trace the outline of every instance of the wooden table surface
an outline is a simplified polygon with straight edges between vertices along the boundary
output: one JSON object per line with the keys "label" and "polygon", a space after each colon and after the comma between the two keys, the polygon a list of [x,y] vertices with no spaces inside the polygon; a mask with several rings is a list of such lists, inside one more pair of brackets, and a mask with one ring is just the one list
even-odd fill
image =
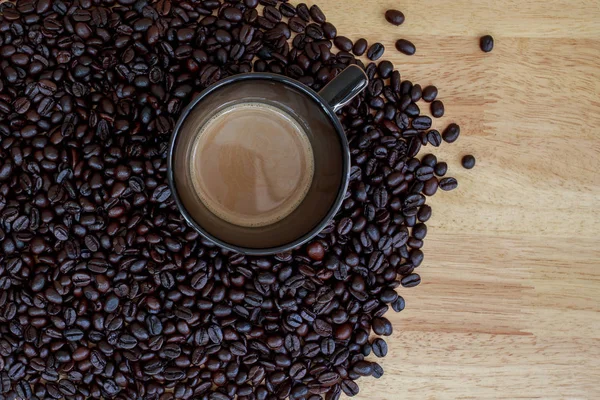
{"label": "wooden table surface", "polygon": [[[440,128],[453,121],[461,124],[461,138],[452,145],[445,145],[433,152],[449,163],[451,175],[459,179],[459,191],[437,194],[430,202],[434,212],[425,246],[425,260],[419,271],[424,282],[416,288],[401,290],[408,306],[404,312],[391,316],[396,331],[389,341],[389,356],[380,361],[386,372],[380,380],[362,379],[358,399],[381,400],[414,399],[600,399],[600,131],[600,2],[596,0],[429,0],[409,1],[387,0],[315,0],[306,3],[320,5],[339,33],[355,40],[363,36],[373,43],[380,40],[388,49],[384,57],[394,62],[404,78],[425,85],[435,83],[446,106],[446,117],[436,123]],[[399,28],[386,23],[383,14],[389,7],[403,10],[407,21]],[[393,47],[399,37],[414,41],[418,53],[411,57],[400,54]],[[492,33],[496,42],[492,54],[479,51],[479,36]],[[477,166],[471,171],[460,168],[460,158],[470,152],[477,157]]]}

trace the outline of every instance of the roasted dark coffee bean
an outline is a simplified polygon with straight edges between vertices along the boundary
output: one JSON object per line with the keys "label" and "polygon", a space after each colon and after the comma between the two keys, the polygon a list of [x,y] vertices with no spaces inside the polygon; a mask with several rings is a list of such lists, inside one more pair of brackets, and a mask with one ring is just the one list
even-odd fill
{"label": "roasted dark coffee bean", "polygon": [[439,184],[438,179],[433,176],[426,181],[425,182],[422,190],[424,194],[428,196],[432,196],[436,193],[439,186]]}
{"label": "roasted dark coffee bean", "polygon": [[422,98],[422,90],[421,85],[417,84],[414,84],[412,88],[410,94],[411,100],[416,103],[418,101]]}
{"label": "roasted dark coffee bean", "polygon": [[282,14],[283,15],[287,17],[292,17],[296,15],[296,8],[292,5],[288,3],[281,3],[279,7],[279,9]]}
{"label": "roasted dark coffee bean", "polygon": [[427,138],[428,143],[435,147],[439,147],[441,145],[442,141],[442,137],[438,130],[432,130],[427,133],[426,139]]}
{"label": "roasted dark coffee bean", "polygon": [[386,79],[390,77],[393,71],[394,67],[392,63],[386,60],[379,62],[378,68],[378,72],[380,77],[384,79]]}
{"label": "roasted dark coffee bean", "polygon": [[353,381],[348,379],[343,381],[342,380],[341,387],[342,390],[347,396],[352,397],[356,396],[359,392],[359,388],[357,384]]}
{"label": "roasted dark coffee bean", "polygon": [[494,46],[494,40],[492,36],[490,35],[486,35],[480,38],[480,47],[482,51],[487,53],[492,51]]}
{"label": "roasted dark coffee bean", "polygon": [[447,163],[443,162],[440,162],[436,164],[434,168],[434,171],[436,175],[442,177],[447,173],[447,169],[448,169]]}
{"label": "roasted dark coffee bean", "polygon": [[414,129],[421,130],[426,130],[430,128],[432,124],[432,121],[430,117],[426,116],[419,116],[415,118],[414,118],[412,122],[412,126]]}
{"label": "roasted dark coffee bean", "polygon": [[373,319],[372,323],[373,331],[378,335],[386,336],[390,336],[392,333],[393,329],[391,324],[390,321],[385,318],[381,317],[377,317]]}
{"label": "roasted dark coffee bean", "polygon": [[414,118],[419,116],[420,112],[420,110],[417,104],[413,103],[409,103],[407,107],[406,107],[404,111],[409,117],[413,117]]}
{"label": "roasted dark coffee bean", "polygon": [[447,142],[447,143],[451,143],[455,142],[458,138],[460,134],[460,128],[457,124],[453,123],[452,123],[445,129],[442,135],[443,140]]}
{"label": "roasted dark coffee bean", "polygon": [[357,56],[362,56],[367,50],[368,46],[368,42],[363,38],[359,38],[355,43],[353,49],[353,53]]}
{"label": "roasted dark coffee bean", "polygon": [[349,52],[352,51],[354,45],[353,44],[351,40],[344,36],[336,36],[335,40],[334,38],[334,43],[337,48],[343,51]]}
{"label": "roasted dark coffee bean", "polygon": [[387,343],[383,339],[379,338],[378,338],[373,341],[372,345],[373,353],[378,357],[384,357],[387,355],[388,349]]}
{"label": "roasted dark coffee bean", "polygon": [[433,102],[436,98],[438,94],[438,90],[436,86],[431,85],[424,88],[422,94],[422,98],[427,102]]}
{"label": "roasted dark coffee bean", "polygon": [[421,281],[421,279],[419,275],[415,273],[414,273],[402,278],[401,283],[403,287],[414,287],[419,285]]}
{"label": "roasted dark coffee bean", "polygon": [[331,325],[323,320],[320,319],[316,319],[313,324],[313,327],[316,333],[321,336],[330,336],[332,333],[332,329]]}
{"label": "roasted dark coffee bean", "polygon": [[475,165],[476,161],[474,156],[470,155],[466,155],[462,158],[461,162],[462,166],[466,169],[472,169]]}
{"label": "roasted dark coffee bean", "polygon": [[416,49],[415,45],[411,42],[405,39],[400,39],[396,41],[395,46],[398,51],[404,54],[409,55],[414,55],[416,51]]}
{"label": "roasted dark coffee bean", "polygon": [[447,177],[440,180],[439,185],[440,188],[445,191],[450,191],[455,189],[458,185],[458,183],[456,179],[451,177]]}
{"label": "roasted dark coffee bean", "polygon": [[370,60],[375,61],[376,61],[381,58],[385,51],[385,47],[380,43],[375,43],[368,49],[367,56]]}
{"label": "roasted dark coffee bean", "polygon": [[328,22],[325,22],[322,26],[323,31],[327,39],[333,39],[337,37],[337,31],[336,27],[332,24]]}
{"label": "roasted dark coffee bean", "polygon": [[392,9],[387,11],[386,10],[385,16],[386,20],[390,23],[397,26],[401,25],[405,21],[405,17],[403,13],[401,11]]}
{"label": "roasted dark coffee bean", "polygon": [[417,215],[419,221],[423,222],[427,222],[431,217],[432,211],[430,206],[426,205],[422,206]]}
{"label": "roasted dark coffee bean", "polygon": [[301,3],[297,5],[297,13],[299,17],[300,17],[307,22],[309,22],[311,17],[310,12],[308,7],[305,3]]}
{"label": "roasted dark coffee bean", "polygon": [[421,160],[421,164],[427,166],[434,168],[438,162],[437,158],[435,155],[431,154],[425,154]]}
{"label": "roasted dark coffee bean", "polygon": [[289,21],[289,27],[291,31],[298,33],[304,33],[307,25],[305,21],[298,17],[292,17]]}
{"label": "roasted dark coffee bean", "polygon": [[353,365],[352,370],[354,372],[360,376],[370,376],[372,373],[372,363],[371,363],[367,361],[358,361],[357,363]]}
{"label": "roasted dark coffee bean", "polygon": [[311,18],[316,22],[321,24],[325,22],[326,22],[326,18],[322,11],[317,5],[313,5],[309,10]]}
{"label": "roasted dark coffee bean", "polygon": [[434,170],[432,167],[428,166],[422,166],[416,170],[415,177],[420,181],[426,181],[434,177]]}
{"label": "roasted dark coffee bean", "polygon": [[444,115],[445,111],[445,109],[442,101],[438,100],[436,100],[432,102],[430,107],[432,116],[436,118],[440,118]]}

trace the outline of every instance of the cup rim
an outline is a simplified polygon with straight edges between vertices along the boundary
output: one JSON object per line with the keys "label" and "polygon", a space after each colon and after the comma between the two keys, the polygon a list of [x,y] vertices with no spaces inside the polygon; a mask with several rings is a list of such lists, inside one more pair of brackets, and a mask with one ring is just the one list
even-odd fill
{"label": "cup rim", "polygon": [[[251,72],[231,76],[212,84],[197,95],[185,108],[180,115],[170,139],[167,158],[167,179],[173,197],[179,210],[188,224],[204,237],[219,246],[228,250],[249,255],[259,256],[277,254],[291,250],[308,242],[321,232],[330,222],[339,210],[344,200],[349,184],[349,178],[351,166],[349,144],[344,129],[333,108],[316,91],[289,77],[272,73],[260,72]],[[189,213],[180,198],[176,187],[173,168],[175,146],[184,122],[197,104],[210,94],[229,84],[250,80],[262,80],[273,81],[290,86],[300,91],[316,102],[335,128],[342,150],[342,180],[335,201],[325,216],[308,232],[291,242],[280,246],[265,248],[248,248],[231,244],[224,241],[209,233],[197,223]]]}

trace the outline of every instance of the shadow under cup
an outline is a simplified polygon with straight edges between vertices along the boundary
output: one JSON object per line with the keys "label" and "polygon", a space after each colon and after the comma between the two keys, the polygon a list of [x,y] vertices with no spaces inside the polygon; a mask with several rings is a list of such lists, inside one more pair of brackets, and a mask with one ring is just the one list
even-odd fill
{"label": "shadow under cup", "polygon": [[[220,82],[201,94],[184,113],[175,129],[171,144],[169,178],[175,191],[174,196],[186,220],[201,233],[222,247],[249,254],[269,254],[287,250],[307,241],[326,225],[340,206],[348,184],[349,162],[348,146],[340,122],[330,108],[323,105],[324,101],[319,96],[292,80],[277,75],[255,74],[239,75]],[[312,147],[314,159],[314,173],[312,183],[305,198],[293,212],[283,219],[271,225],[260,227],[246,227],[235,225],[223,220],[211,212],[202,202],[194,188],[191,173],[191,155],[197,135],[203,125],[213,116],[225,108],[249,102],[259,102],[278,107],[297,120],[304,129]]]}

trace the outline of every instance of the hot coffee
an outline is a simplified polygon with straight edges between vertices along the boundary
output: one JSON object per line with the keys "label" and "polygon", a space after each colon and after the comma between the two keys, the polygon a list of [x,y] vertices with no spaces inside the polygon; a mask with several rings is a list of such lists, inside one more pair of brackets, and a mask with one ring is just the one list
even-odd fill
{"label": "hot coffee", "polygon": [[203,204],[215,215],[231,224],[247,227],[258,227],[270,225],[283,219],[295,210],[305,197],[311,186],[314,170],[314,159],[311,144],[301,124],[292,116],[278,107],[258,102],[231,105],[217,113],[199,129],[191,151],[190,169],[193,186]]}

